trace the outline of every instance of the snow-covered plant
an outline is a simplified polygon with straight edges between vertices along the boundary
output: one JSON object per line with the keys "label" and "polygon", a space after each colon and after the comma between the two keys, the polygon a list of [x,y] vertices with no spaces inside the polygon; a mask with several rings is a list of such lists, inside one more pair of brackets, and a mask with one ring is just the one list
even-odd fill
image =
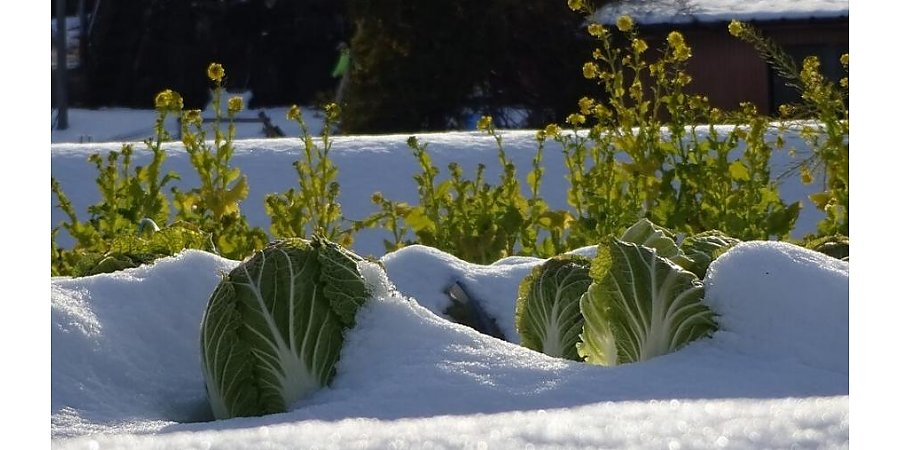
{"label": "snow-covered plant", "polygon": [[516,304],[515,321],[516,328],[521,338],[521,345],[551,356],[581,361],[576,348],[583,325],[583,319],[579,303],[580,299],[592,281],[589,273],[590,259],[578,256],[560,256],[549,259],[526,276],[521,283]]}
{"label": "snow-covered plant", "polygon": [[742,241],[732,238],[717,230],[712,230],[685,237],[680,244],[676,242],[677,237],[675,233],[646,219],[641,219],[623,233],[620,240],[655,249],[658,256],[665,258],[685,269],[694,273],[698,278],[703,279],[710,263],[723,252]]}
{"label": "snow-covered plant", "polygon": [[701,280],[705,278],[706,271],[713,260],[732,247],[741,242],[740,240],[726,235],[718,230],[711,230],[709,231],[686,237],[680,244],[680,248],[682,256],[675,261],[684,268],[692,272]]}
{"label": "snow-covered plant", "polygon": [[241,264],[225,276],[212,294],[201,324],[202,369],[212,410],[216,419],[284,412],[296,402],[325,386],[332,380],[342,347],[345,331],[354,325],[356,312],[371,294],[358,268],[362,258],[323,238],[314,235],[313,240],[293,239],[275,242]]}
{"label": "snow-covered plant", "polygon": [[593,282],[580,300],[581,311],[584,316],[584,328],[577,351],[588,363],[609,366],[642,361],[675,351],[692,341],[710,334],[717,328],[712,312],[702,302],[704,287],[696,275],[660,256],[655,249],[612,238],[598,246],[598,253],[591,265],[590,274]]}

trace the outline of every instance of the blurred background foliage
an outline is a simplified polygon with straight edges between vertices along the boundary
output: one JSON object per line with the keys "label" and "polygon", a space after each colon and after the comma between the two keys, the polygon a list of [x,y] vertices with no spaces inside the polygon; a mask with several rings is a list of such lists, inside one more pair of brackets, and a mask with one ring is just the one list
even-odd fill
{"label": "blurred background foliage", "polygon": [[[90,20],[81,46],[81,64],[72,78],[70,104],[85,107],[111,106],[149,108],[155,94],[167,87],[183,94],[186,108],[204,107],[211,97],[207,83],[194,75],[202,72],[211,60],[229,67],[227,86],[230,91],[252,90],[251,108],[295,104],[315,105],[333,101],[339,80],[332,76],[340,42],[350,43],[352,57],[347,90],[343,99],[343,131],[368,133],[473,128],[471,118],[490,113],[502,127],[513,112],[518,125],[535,127],[562,120],[588,86],[578,75],[589,44],[581,31],[582,17],[569,9],[563,0],[514,1],[510,0],[139,0],[66,0],[67,14],[76,16],[82,5]],[[57,1],[52,0],[54,15]]]}

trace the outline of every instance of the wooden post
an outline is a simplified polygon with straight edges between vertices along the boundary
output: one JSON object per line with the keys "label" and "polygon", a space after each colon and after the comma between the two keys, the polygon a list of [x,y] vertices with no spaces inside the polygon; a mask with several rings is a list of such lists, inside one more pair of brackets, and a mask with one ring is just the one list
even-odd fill
{"label": "wooden post", "polygon": [[56,74],[58,91],[57,94],[57,106],[58,112],[57,125],[57,129],[64,130],[68,128],[67,70],[67,60],[66,35],[67,31],[66,22],[66,4],[65,0],[56,0],[57,42],[57,61]]}

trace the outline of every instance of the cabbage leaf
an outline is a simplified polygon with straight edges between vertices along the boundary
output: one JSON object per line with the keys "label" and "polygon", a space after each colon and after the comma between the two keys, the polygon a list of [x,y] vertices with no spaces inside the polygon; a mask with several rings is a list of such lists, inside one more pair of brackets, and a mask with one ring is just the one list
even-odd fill
{"label": "cabbage leaf", "polygon": [[680,246],[684,255],[684,261],[677,262],[683,267],[694,273],[699,279],[704,279],[707,270],[712,261],[729,249],[741,242],[740,240],[726,235],[718,230],[709,231],[686,237]]}
{"label": "cabbage leaf", "polygon": [[275,242],[241,264],[224,277],[212,294],[201,324],[202,369],[213,414],[218,419],[240,416],[253,416],[286,411],[294,403],[326,385],[332,380],[342,347],[344,331],[354,325],[356,311],[370,295],[358,268],[360,257],[322,238],[315,237],[311,240],[293,239]]}
{"label": "cabbage leaf", "polygon": [[580,307],[585,320],[580,342],[577,346],[578,354],[590,363],[609,366],[647,360],[676,350],[694,340],[712,333],[717,327],[712,313],[701,301],[705,290],[697,276],[658,254],[656,249],[611,238],[608,243],[598,245],[597,255],[592,262],[590,273],[593,282],[580,300]]}
{"label": "cabbage leaf", "polygon": [[521,337],[521,345],[551,356],[580,361],[576,348],[583,325],[579,302],[582,295],[591,283],[589,259],[575,255],[550,258],[524,278],[521,284],[516,304],[515,321],[516,327]]}

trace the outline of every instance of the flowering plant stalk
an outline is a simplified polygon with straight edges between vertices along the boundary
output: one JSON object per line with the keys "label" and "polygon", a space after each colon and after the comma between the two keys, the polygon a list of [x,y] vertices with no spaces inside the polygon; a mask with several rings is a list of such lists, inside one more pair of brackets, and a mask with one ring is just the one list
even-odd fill
{"label": "flowering plant stalk", "polygon": [[284,193],[267,195],[265,199],[266,211],[270,218],[272,235],[278,237],[308,237],[317,234],[347,247],[352,243],[354,228],[343,228],[341,206],[337,199],[340,192],[340,186],[337,180],[338,170],[329,156],[332,147],[331,130],[337,124],[340,114],[340,107],[333,103],[325,106],[325,122],[320,139],[321,145],[315,142],[302,116],[301,109],[294,104],[287,113],[287,118],[297,123],[300,129],[300,136],[303,146],[302,157],[293,163],[298,177],[299,189],[290,189]]}
{"label": "flowering plant stalk", "polygon": [[814,56],[806,57],[800,67],[771,39],[766,37],[757,29],[748,24],[733,20],[727,28],[732,35],[754,46],[760,54],[790,86],[798,90],[801,95],[800,103],[779,105],[783,129],[798,130],[813,152],[801,156],[794,168],[800,175],[802,182],[809,184],[819,181],[824,190],[810,196],[810,200],[826,215],[818,225],[819,235],[849,235],[849,54],[842,55],[840,62],[846,75],[836,84],[823,76],[820,70],[820,60]]}
{"label": "flowering plant stalk", "polygon": [[[182,142],[200,181],[200,186],[187,191],[172,188],[177,219],[194,224],[211,235],[211,243],[216,252],[227,258],[240,259],[254,251],[263,248],[268,241],[266,233],[258,227],[250,227],[240,210],[240,203],[248,196],[249,188],[246,177],[241,174],[239,168],[229,165],[234,151],[235,126],[234,118],[243,108],[243,100],[239,97],[232,97],[227,100],[224,115],[222,109],[225,71],[221,64],[211,63],[207,70],[208,77],[214,84],[212,103],[213,114],[213,140],[211,146],[207,140],[200,110],[184,111],[181,123]],[[227,129],[223,131],[221,126],[222,118],[228,121]]]}

